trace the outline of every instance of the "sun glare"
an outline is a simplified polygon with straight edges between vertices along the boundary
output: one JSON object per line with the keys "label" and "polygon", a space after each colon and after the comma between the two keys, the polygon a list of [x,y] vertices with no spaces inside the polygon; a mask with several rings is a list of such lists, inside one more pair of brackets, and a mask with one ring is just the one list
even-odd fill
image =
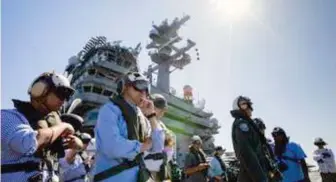
{"label": "sun glare", "polygon": [[251,3],[251,0],[213,0],[212,2],[214,5],[216,10],[220,12],[221,15],[231,20],[236,21],[241,19],[247,16],[249,12]]}

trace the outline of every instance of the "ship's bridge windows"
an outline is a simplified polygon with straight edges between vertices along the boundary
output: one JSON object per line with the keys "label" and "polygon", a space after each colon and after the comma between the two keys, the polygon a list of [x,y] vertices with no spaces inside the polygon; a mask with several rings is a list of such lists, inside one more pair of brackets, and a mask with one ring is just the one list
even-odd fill
{"label": "ship's bridge windows", "polygon": [[92,85],[83,85],[83,91],[86,92],[91,92]]}
{"label": "ship's bridge windows", "polygon": [[101,87],[97,86],[93,86],[92,92],[94,93],[101,94],[103,89]]}
{"label": "ship's bridge windows", "polygon": [[122,61],[123,63],[122,59],[118,58],[117,59],[116,61],[117,65],[118,65],[122,66]]}
{"label": "ship's bridge windows", "polygon": [[102,72],[98,71],[97,72],[97,77],[101,77],[105,78],[105,76]]}
{"label": "ship's bridge windows", "polygon": [[112,96],[113,92],[109,90],[105,89],[103,92],[103,95],[106,96]]}
{"label": "ship's bridge windows", "polygon": [[110,51],[107,55],[108,60],[107,58],[107,60],[110,62],[115,62],[115,57],[113,53],[111,52]]}
{"label": "ship's bridge windows", "polygon": [[97,76],[109,79],[113,81],[117,78],[116,74],[118,74],[112,70],[104,68],[97,68]]}
{"label": "ship's bridge windows", "polygon": [[117,77],[114,73],[109,72],[109,73],[106,74],[108,75],[105,75],[106,77],[114,81]]}
{"label": "ship's bridge windows", "polygon": [[92,68],[89,68],[88,71],[88,75],[94,75],[96,73],[96,69]]}

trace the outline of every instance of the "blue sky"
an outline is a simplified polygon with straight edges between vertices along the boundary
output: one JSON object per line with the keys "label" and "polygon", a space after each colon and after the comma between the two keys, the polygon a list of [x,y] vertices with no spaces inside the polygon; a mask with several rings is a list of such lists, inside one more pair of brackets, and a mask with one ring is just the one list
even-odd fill
{"label": "blue sky", "polygon": [[[214,4],[205,0],[170,0],[159,3],[155,0],[133,1],[129,0],[119,1],[84,1],[74,0],[70,2],[65,0],[53,1],[31,1],[3,0],[2,5],[2,68],[1,72],[2,90],[1,108],[12,108],[10,98],[28,99],[26,91],[32,79],[42,72],[53,69],[58,72],[62,72],[70,56],[77,54],[91,36],[104,35],[110,40],[124,40],[124,45],[135,46],[139,41],[144,45],[149,42],[148,34],[153,20],[156,24],[166,18],[172,19],[177,16],[181,17],[185,13],[191,15],[191,19],[180,31],[181,36],[195,41],[199,50],[201,61],[196,60],[182,71],[175,71],[172,76],[172,86],[181,92],[184,84],[191,84],[199,96],[206,99],[206,107],[215,113],[221,124],[221,133],[216,136],[216,143],[232,150],[230,135],[232,120],[229,114],[233,99],[240,94],[249,96],[255,104],[255,116],[263,118],[266,123],[268,134],[274,126],[283,126],[292,140],[301,144],[311,160],[311,153],[314,148],[312,142],[315,136],[323,137],[332,149],[336,150],[336,140],[335,136],[336,126],[334,119],[336,96],[336,78],[333,72],[336,68],[336,0],[297,0],[293,1],[275,0],[254,0],[247,13],[238,20],[234,20],[226,15],[225,8],[217,10]],[[145,69],[150,62],[145,49],[139,57],[141,67]],[[194,58],[196,53],[191,52]]]}

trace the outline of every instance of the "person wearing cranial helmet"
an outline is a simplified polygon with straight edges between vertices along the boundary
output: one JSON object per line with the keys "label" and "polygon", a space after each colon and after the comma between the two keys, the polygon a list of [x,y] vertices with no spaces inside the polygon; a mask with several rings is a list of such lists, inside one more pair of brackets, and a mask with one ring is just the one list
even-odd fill
{"label": "person wearing cranial helmet", "polygon": [[[27,102],[13,99],[14,109],[1,109],[1,118],[2,155],[1,166],[1,181],[32,181],[45,179],[42,166],[45,166],[44,159],[48,158],[45,151],[61,137],[65,138],[72,137],[74,133],[74,129],[70,124],[57,121],[52,125],[48,122],[47,115],[53,112],[55,113],[60,109],[64,102],[70,98],[75,91],[70,85],[69,80],[61,74],[46,72],[35,78],[28,89],[28,93],[31,100]],[[57,181],[56,176],[51,176],[53,181]],[[60,118],[54,118],[57,120]]]}
{"label": "person wearing cranial helmet", "polygon": [[95,126],[96,146],[94,181],[115,181],[134,182],[138,180],[145,180],[152,179],[152,175],[148,174],[148,170],[144,168],[143,155],[146,151],[157,152],[162,152],[164,139],[162,134],[163,132],[157,120],[153,102],[148,99],[150,91],[150,84],[146,77],[140,73],[136,72],[130,72],[123,76],[117,83],[117,95],[113,97],[104,105],[99,110],[97,122]]}
{"label": "person wearing cranial helmet", "polygon": [[321,138],[319,137],[314,139],[314,145],[318,147],[313,153],[313,159],[318,163],[320,174],[322,178],[322,182],[332,182],[336,181],[336,169],[335,158],[334,154],[332,150],[325,147],[328,144]]}
{"label": "person wearing cranial helmet", "polygon": [[261,137],[259,129],[252,118],[252,114],[253,110],[252,104],[253,104],[250,98],[243,96],[239,96],[233,100],[232,110],[230,112],[234,120],[232,127],[232,139],[235,153],[240,163],[240,172],[238,178],[239,181],[243,182],[256,181],[260,182],[269,180],[270,176],[269,170],[266,166],[268,165],[263,147],[263,140],[267,140]]}

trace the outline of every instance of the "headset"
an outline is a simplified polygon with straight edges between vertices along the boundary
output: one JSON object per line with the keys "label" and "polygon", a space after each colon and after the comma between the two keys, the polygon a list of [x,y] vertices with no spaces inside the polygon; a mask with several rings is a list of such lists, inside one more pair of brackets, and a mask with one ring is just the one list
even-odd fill
{"label": "headset", "polygon": [[124,90],[125,83],[125,79],[124,78],[120,78],[117,83],[117,89],[116,90],[118,94],[121,94]]}
{"label": "headset", "polygon": [[51,75],[52,73],[47,72],[45,73],[44,73],[35,79],[30,86],[28,90],[28,94],[33,98],[40,98],[46,96],[50,90],[50,86],[54,85],[53,84],[52,82]]}
{"label": "headset", "polygon": [[30,86],[28,90],[28,94],[33,98],[36,99],[45,97],[51,90],[51,89],[55,89],[57,96],[62,99],[66,99],[68,100],[70,96],[74,93],[74,90],[70,85],[69,79],[62,75],[54,73],[47,72],[42,74],[35,79]]}

